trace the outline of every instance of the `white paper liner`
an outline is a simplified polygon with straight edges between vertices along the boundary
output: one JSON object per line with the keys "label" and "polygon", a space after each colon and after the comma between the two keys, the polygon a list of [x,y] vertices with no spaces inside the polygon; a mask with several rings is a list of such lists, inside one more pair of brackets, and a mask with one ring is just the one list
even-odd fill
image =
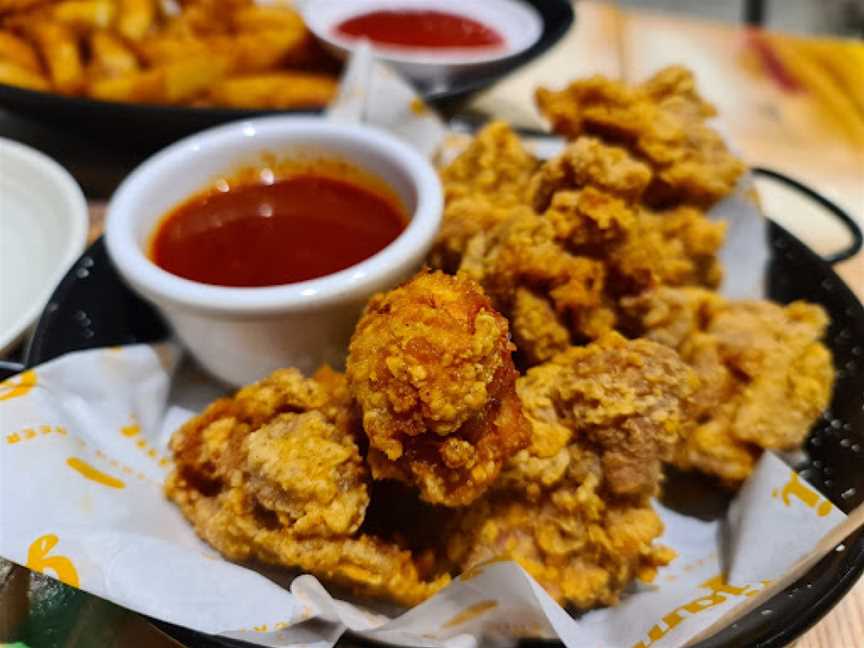
{"label": "white paper liner", "polygon": [[[705,522],[657,504],[667,530],[660,541],[674,548],[680,556],[660,573],[654,585],[637,585],[617,607],[589,612],[576,620],[566,613],[515,562],[497,562],[474,571],[468,580],[458,579],[433,598],[392,620],[331,597],[313,576],[294,578],[289,592],[262,575],[224,560],[200,540],[172,503],[163,498],[161,484],[169,469],[167,440],[177,424],[195,413],[215,392],[215,386],[188,364],[173,378],[178,351],[170,344],[133,346],[72,353],[5,382],[0,389],[0,504],[0,555],[143,614],[208,633],[225,635],[268,646],[332,645],[346,628],[380,641],[409,645],[470,645],[482,635],[502,640],[524,635],[560,637],[568,647],[679,646],[803,559],[845,516],[769,452],[730,506],[726,521]],[[719,580],[727,564],[726,581]]]}

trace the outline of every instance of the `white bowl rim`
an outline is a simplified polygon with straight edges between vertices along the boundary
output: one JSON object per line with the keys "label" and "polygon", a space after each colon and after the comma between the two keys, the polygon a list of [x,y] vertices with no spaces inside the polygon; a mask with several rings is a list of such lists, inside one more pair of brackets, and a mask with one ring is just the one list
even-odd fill
{"label": "white bowl rim", "polygon": [[[537,43],[542,36],[543,28],[542,18],[536,8],[521,0],[490,0],[493,2],[506,4],[527,16],[531,16],[531,27],[536,33],[519,47],[480,51],[473,48],[447,48],[445,49],[412,47],[371,43],[374,53],[382,59],[394,63],[452,67],[459,68],[499,62],[520,55]],[[349,52],[355,48],[361,40],[341,37],[332,33],[333,23],[322,24],[315,15],[316,7],[336,0],[309,0],[303,8],[304,20],[315,36],[330,45]],[[352,0],[350,11],[346,12],[346,17],[359,15],[377,7],[386,7],[392,4],[392,0]],[[430,0],[429,5],[439,9],[434,2]],[[428,6],[424,0],[422,6]]]}
{"label": "white bowl rim", "polygon": [[80,187],[71,174],[56,161],[47,155],[31,147],[0,136],[0,157],[7,156],[27,164],[36,173],[41,174],[60,191],[65,205],[70,227],[63,254],[56,259],[55,268],[45,286],[30,306],[22,311],[12,325],[0,331],[0,352],[7,349],[20,338],[37,319],[59,283],[78,257],[83,253],[86,245],[89,226],[89,214],[86,199]]}
{"label": "white bowl rim", "polygon": [[[336,123],[323,117],[267,116],[238,121],[202,131],[170,145],[146,160],[123,181],[110,200],[106,215],[105,241],[110,258],[122,275],[151,299],[164,301],[176,307],[226,315],[276,315],[322,307],[365,293],[393,270],[410,262],[420,249],[430,245],[439,228],[443,203],[440,181],[430,163],[412,148],[389,133],[365,125]],[[265,139],[269,135],[286,136],[293,133],[308,138],[318,133],[345,138],[379,150],[403,166],[417,193],[417,203],[408,226],[387,247],[356,265],[323,277],[291,284],[255,288],[218,286],[188,280],[172,274],[157,266],[141,249],[134,234],[130,207],[146,192],[148,184],[161,168],[185,157],[191,162],[200,146],[217,146],[221,143],[240,139],[252,142],[261,137],[260,152],[271,151]]]}

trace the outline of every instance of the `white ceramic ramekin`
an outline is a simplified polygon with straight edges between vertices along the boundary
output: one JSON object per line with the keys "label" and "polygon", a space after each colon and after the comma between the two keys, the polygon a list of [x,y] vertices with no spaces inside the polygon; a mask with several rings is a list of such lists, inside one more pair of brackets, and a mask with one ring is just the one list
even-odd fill
{"label": "white ceramic ramekin", "polygon": [[77,183],[58,163],[34,149],[0,137],[0,354],[12,348],[24,335],[43,309],[60,279],[84,249],[88,228],[88,217],[86,201]]}
{"label": "white ceramic ramekin", "polygon": [[373,51],[378,58],[392,65],[406,77],[427,88],[433,89],[467,77],[491,74],[513,57],[525,51],[538,41],[543,31],[542,19],[537,11],[526,3],[515,0],[352,0],[308,0],[303,6],[303,14],[309,28],[326,47],[338,55],[348,55],[357,44],[357,40],[339,35],[335,28],[346,19],[378,10],[432,10],[460,15],[476,20],[496,30],[503,37],[504,45],[500,48],[420,48],[373,44]]}
{"label": "white ceramic ramekin", "polygon": [[[206,370],[230,384],[239,385],[255,381],[277,368],[293,366],[309,373],[325,362],[338,367],[343,364],[348,341],[362,307],[372,294],[398,284],[418,269],[440,226],[443,196],[437,174],[426,159],[396,138],[381,131],[362,126],[337,124],[321,118],[278,116],[238,122],[205,131],[175,143],[142,163],[120,186],[109,203],[106,226],[106,247],[116,268],[133,289],[160,309],[178,336]],[[240,168],[260,164],[267,154],[282,160],[319,158],[344,160],[386,182],[405,205],[411,221],[401,235],[382,251],[354,266],[322,278],[285,285],[257,288],[236,288],[208,285],[181,278],[158,268],[147,256],[148,241],[159,220],[180,202]]]}

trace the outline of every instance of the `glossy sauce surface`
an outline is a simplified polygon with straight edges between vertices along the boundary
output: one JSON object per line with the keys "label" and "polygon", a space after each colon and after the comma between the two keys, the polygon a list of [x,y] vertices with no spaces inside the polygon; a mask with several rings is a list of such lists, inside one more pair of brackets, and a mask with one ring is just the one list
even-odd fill
{"label": "glossy sauce surface", "polygon": [[336,29],[339,35],[357,38],[366,37],[377,44],[432,48],[453,48],[498,47],[504,45],[504,39],[498,32],[484,24],[468,17],[438,11],[422,10],[382,10],[356,16],[339,24]]}
{"label": "glossy sauce surface", "polygon": [[265,184],[241,184],[229,187],[227,191],[214,190],[190,199],[168,213],[158,226],[151,240],[150,257],[157,265],[175,275],[206,284],[236,287],[258,287],[288,284],[325,276],[352,266],[377,253],[398,237],[407,224],[407,217],[394,200],[352,181],[307,172]]}

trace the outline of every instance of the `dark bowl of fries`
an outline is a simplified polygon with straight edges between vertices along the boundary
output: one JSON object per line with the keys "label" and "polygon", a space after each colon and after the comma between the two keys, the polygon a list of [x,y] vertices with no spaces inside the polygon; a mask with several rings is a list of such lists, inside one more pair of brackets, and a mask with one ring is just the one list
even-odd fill
{"label": "dark bowl of fries", "polygon": [[75,124],[92,131],[116,131],[119,125],[126,136],[151,141],[266,111],[320,111],[336,94],[341,64],[322,51],[297,12],[287,5],[260,6],[251,0],[184,0],[178,3],[155,0],[0,0],[0,103],[27,116],[56,123]]}
{"label": "dark bowl of fries", "polygon": [[[74,129],[113,141],[120,136],[125,147],[154,149],[187,134],[225,122],[273,112],[320,112],[335,96],[343,63],[324,50],[290,2],[264,4],[255,0],[0,0],[0,107],[38,121]],[[569,0],[526,0],[541,16],[544,31],[536,43],[493,74],[479,74],[424,94],[426,101],[441,102],[459,99],[494,82],[503,74],[545,52],[565,34],[574,20]]]}

